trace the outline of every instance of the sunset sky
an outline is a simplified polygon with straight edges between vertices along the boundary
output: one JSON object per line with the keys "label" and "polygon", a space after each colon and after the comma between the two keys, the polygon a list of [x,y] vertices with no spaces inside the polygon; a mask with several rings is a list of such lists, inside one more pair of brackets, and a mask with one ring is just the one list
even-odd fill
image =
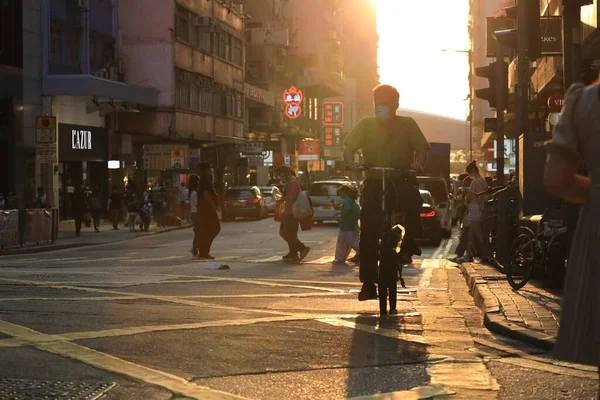
{"label": "sunset sky", "polygon": [[445,52],[441,50],[469,50],[468,23],[469,0],[430,0],[426,1],[406,0],[373,0],[377,7],[379,43],[379,70],[381,82],[396,86],[401,93],[400,107],[466,120],[468,109],[468,101],[464,100],[469,94],[468,72],[469,74],[468,55],[464,53]]}

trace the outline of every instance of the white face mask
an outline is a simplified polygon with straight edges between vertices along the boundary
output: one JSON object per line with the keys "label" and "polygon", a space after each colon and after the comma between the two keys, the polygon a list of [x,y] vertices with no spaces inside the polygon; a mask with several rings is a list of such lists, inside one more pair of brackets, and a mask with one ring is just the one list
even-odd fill
{"label": "white face mask", "polygon": [[390,111],[389,107],[383,106],[376,106],[375,109],[375,114],[376,118],[381,119],[387,119],[390,115]]}

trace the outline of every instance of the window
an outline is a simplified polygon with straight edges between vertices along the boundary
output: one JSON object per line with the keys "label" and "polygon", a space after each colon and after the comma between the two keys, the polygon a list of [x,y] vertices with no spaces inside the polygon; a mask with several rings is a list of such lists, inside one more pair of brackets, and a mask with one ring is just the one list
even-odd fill
{"label": "window", "polygon": [[239,66],[243,66],[243,42],[240,40],[234,37],[233,42],[233,55],[232,62],[237,65]]}
{"label": "window", "polygon": [[212,39],[211,41],[212,34],[209,32],[202,32],[200,33],[201,37],[199,47],[204,50],[208,52],[212,51]]}
{"label": "window", "polygon": [[201,88],[199,93],[200,99],[200,111],[206,112],[210,112],[212,111],[213,99],[213,94],[211,90],[206,88]]}
{"label": "window", "polygon": [[313,197],[326,196],[338,196],[338,190],[341,184],[333,183],[314,183],[310,188],[309,192],[309,196]]}
{"label": "window", "polygon": [[213,94],[213,102],[214,106],[213,110],[215,114],[220,115],[226,115],[226,110],[227,106],[226,97],[224,92],[220,90],[216,90]]}
{"label": "window", "polygon": [[189,82],[180,80],[177,84],[176,89],[176,102],[177,106],[184,108],[190,108],[190,93],[191,87]]}
{"label": "window", "polygon": [[57,23],[52,23],[50,29],[50,56],[59,58],[61,54],[61,25]]}
{"label": "window", "polygon": [[94,34],[90,33],[89,40],[89,45],[90,65],[91,69],[95,69],[97,66],[98,59],[97,54],[96,37]]}
{"label": "window", "polygon": [[67,32],[66,39],[66,50],[67,60],[73,63],[80,63],[80,40],[81,36],[79,30],[75,29],[71,29]]}
{"label": "window", "polygon": [[233,60],[232,59],[232,45],[233,39],[231,35],[227,34],[225,34],[225,39],[226,37],[225,44],[225,56],[224,58],[229,61]]}
{"label": "window", "polygon": [[186,10],[180,7],[176,7],[176,34],[177,39],[186,42],[190,42],[190,13]]}
{"label": "window", "polygon": [[201,33],[201,27],[195,24],[191,24],[191,39],[190,41],[193,47],[200,47]]}
{"label": "window", "polygon": [[243,118],[243,94],[241,93],[236,93],[235,98],[235,104],[236,112],[235,116],[238,118]]}
{"label": "window", "polygon": [[199,110],[200,108],[200,87],[196,85],[192,85],[191,88],[191,109],[195,110]]}

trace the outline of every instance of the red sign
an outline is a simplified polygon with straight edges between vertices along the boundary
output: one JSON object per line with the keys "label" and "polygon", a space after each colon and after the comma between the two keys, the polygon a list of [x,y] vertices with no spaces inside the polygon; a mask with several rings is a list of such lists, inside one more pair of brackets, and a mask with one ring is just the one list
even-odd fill
{"label": "red sign", "polygon": [[306,140],[298,143],[298,160],[304,161],[311,160],[320,160],[320,142],[313,140]]}
{"label": "red sign", "polygon": [[563,96],[550,96],[548,100],[548,106],[553,109],[562,109],[566,103],[566,102]]}
{"label": "red sign", "polygon": [[301,105],[303,98],[302,91],[297,89],[293,84],[291,87],[283,92],[283,98],[286,104],[285,111],[287,117],[291,119],[295,119],[301,116],[302,110]]}
{"label": "red sign", "polygon": [[343,104],[342,102],[327,102],[323,104],[322,113],[322,121],[324,125],[342,125],[344,121]]}

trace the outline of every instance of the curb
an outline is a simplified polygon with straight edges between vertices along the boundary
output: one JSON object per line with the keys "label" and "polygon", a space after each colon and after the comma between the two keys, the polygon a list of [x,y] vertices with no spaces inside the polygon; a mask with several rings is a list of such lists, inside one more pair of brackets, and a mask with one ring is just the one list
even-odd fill
{"label": "curb", "polygon": [[139,238],[181,230],[192,227],[191,223],[190,225],[178,226],[165,229],[164,230],[137,234],[132,237],[96,243],[74,243],[66,244],[44,245],[27,248],[19,248],[0,250],[0,257],[11,255],[32,254],[69,249],[104,245],[117,243],[132,240]]}
{"label": "curb", "polygon": [[484,315],[484,326],[492,332],[498,333],[510,338],[525,342],[536,346],[546,350],[552,350],[555,343],[555,338],[544,333],[537,331],[509,322],[503,314],[498,300],[488,287],[486,280],[471,267],[467,265],[459,264],[459,267],[465,279],[475,303]]}

